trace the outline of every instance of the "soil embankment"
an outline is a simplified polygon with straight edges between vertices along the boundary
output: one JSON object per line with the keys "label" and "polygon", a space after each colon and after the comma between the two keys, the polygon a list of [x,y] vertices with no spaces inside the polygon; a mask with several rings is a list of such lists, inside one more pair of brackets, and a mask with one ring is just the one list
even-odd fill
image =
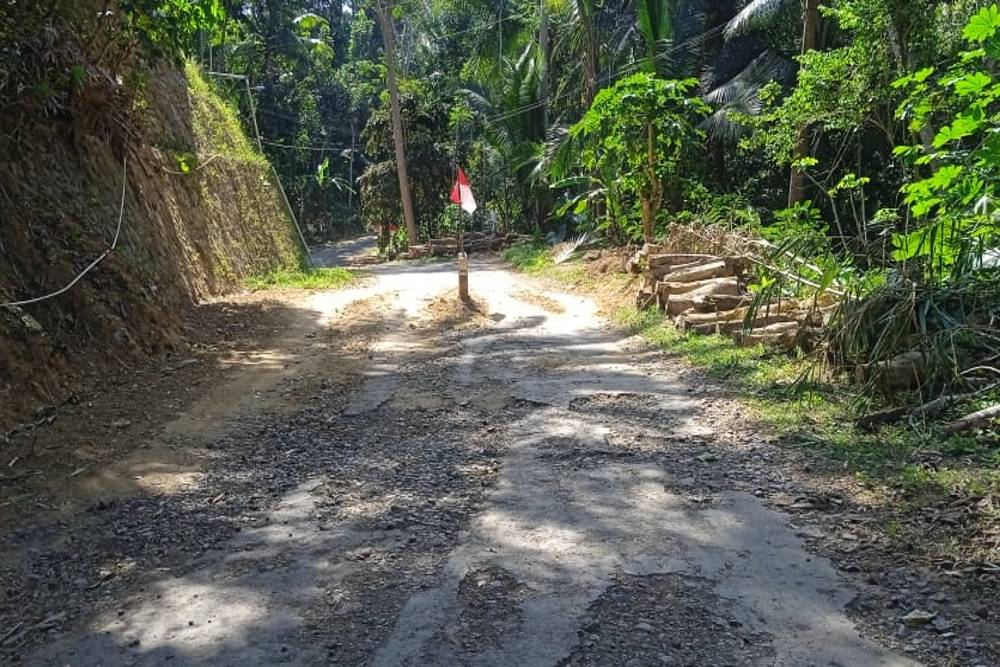
{"label": "soil embankment", "polygon": [[[51,407],[73,399],[74,388],[133,367],[137,361],[174,352],[183,337],[183,317],[193,303],[231,290],[246,276],[297,263],[299,251],[292,226],[267,163],[243,133],[234,111],[221,101],[196,67],[162,67],[147,73],[148,80],[132,100],[121,94],[88,110],[74,103],[44,122],[4,136],[0,168],[0,303],[28,299],[60,289],[110,246],[119,218],[123,175],[125,183],[122,229],[117,249],[69,291],[53,299],[21,307],[0,308],[0,436],[18,424],[50,418]],[[124,119],[113,125],[86,122],[94,115]],[[5,127],[16,124],[16,118],[2,118]]]}

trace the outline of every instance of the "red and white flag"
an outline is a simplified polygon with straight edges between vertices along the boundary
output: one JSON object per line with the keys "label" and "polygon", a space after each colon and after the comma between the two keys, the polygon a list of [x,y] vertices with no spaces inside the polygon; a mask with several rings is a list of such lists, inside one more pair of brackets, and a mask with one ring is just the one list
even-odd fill
{"label": "red and white flag", "polygon": [[451,192],[451,201],[459,206],[471,215],[478,208],[474,198],[469,182],[463,170],[459,167],[457,178]]}

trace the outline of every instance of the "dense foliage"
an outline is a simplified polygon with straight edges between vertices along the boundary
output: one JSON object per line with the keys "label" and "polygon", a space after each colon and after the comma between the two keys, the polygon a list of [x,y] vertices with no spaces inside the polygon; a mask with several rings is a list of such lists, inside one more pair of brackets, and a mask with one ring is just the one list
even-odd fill
{"label": "dense foliage", "polygon": [[[680,185],[688,175],[683,171],[693,163],[692,157],[704,134],[695,126],[706,114],[708,107],[690,94],[698,82],[694,80],[673,81],[661,79],[649,73],[638,73],[620,80],[599,93],[582,119],[570,129],[570,136],[580,144],[579,154],[573,158],[583,170],[598,173],[600,200],[607,219],[606,229],[629,230],[635,217],[630,200],[637,200],[641,218],[641,236],[648,242],[653,242],[655,219],[665,198],[670,211],[680,209]],[[589,198],[580,200],[574,212],[584,213]]]}

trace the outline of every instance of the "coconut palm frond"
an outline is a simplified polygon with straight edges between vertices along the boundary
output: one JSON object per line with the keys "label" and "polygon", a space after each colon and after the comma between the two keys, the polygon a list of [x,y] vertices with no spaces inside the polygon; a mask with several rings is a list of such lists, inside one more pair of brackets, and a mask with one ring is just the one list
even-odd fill
{"label": "coconut palm frond", "polygon": [[554,256],[553,260],[555,264],[560,264],[566,261],[578,250],[592,241],[590,233],[585,233],[569,242]]}
{"label": "coconut palm frond", "polygon": [[762,86],[771,81],[785,82],[796,72],[794,63],[772,50],[768,50],[758,56],[737,75],[724,83],[705,93],[704,99],[712,105],[726,105],[734,100],[756,94]]}
{"label": "coconut palm frond", "polygon": [[750,0],[737,15],[730,20],[725,29],[725,35],[727,39],[769,26],[782,12],[792,4],[793,0]]}
{"label": "coconut palm frond", "polygon": [[718,109],[704,120],[699,126],[711,140],[723,144],[734,144],[747,134],[749,130],[743,125],[734,120],[732,115],[741,113],[749,116],[760,112],[760,102],[754,98],[736,99],[735,101]]}

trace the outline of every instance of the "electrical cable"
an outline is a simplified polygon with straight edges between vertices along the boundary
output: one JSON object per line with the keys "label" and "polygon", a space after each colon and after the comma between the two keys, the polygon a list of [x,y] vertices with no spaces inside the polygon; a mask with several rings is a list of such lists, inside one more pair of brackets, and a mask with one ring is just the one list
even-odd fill
{"label": "electrical cable", "polygon": [[347,146],[311,146],[309,145],[299,146],[284,144],[266,140],[262,140],[261,143],[274,147],[295,150],[324,151],[331,152],[358,150]]}
{"label": "electrical cable", "polygon": [[127,185],[127,153],[123,160],[123,169],[122,190],[118,222],[114,237],[110,246],[71,281],[59,290],[34,298],[0,304],[0,307],[11,308],[41,302],[58,296],[68,291],[101,262],[112,252],[116,249],[123,223],[125,198]]}

